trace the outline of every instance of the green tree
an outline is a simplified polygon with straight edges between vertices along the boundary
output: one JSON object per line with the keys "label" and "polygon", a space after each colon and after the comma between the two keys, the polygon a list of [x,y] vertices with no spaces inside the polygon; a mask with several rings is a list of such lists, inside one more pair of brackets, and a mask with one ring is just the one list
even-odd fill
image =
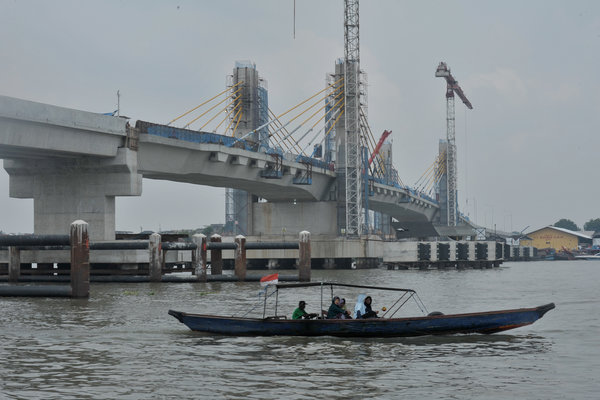
{"label": "green tree", "polygon": [[600,218],[595,218],[597,219],[591,219],[587,222],[584,225],[584,230],[589,231],[600,231]]}
{"label": "green tree", "polygon": [[580,230],[578,226],[572,221],[568,219],[563,218],[556,222],[553,226],[561,228],[568,229],[574,231],[578,231]]}

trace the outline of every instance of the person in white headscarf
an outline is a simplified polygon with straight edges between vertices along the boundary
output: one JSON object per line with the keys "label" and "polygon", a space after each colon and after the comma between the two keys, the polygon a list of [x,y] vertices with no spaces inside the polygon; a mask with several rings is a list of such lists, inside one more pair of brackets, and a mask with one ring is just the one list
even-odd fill
{"label": "person in white headscarf", "polygon": [[361,316],[365,314],[365,308],[364,301],[366,297],[366,294],[359,294],[355,306],[355,318],[361,318]]}

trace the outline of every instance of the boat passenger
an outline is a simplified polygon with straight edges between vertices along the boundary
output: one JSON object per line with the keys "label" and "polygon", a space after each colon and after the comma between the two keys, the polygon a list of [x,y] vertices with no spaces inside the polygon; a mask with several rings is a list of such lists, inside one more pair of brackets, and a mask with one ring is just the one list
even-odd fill
{"label": "boat passenger", "polygon": [[364,301],[365,313],[361,315],[361,318],[377,318],[379,317],[377,315],[379,311],[373,311],[371,306],[372,300],[371,296],[367,296]]}
{"label": "boat passenger", "polygon": [[317,313],[307,313],[305,310],[306,302],[304,301],[300,301],[298,307],[294,311],[292,315],[292,319],[311,319],[317,317]]}
{"label": "boat passenger", "polygon": [[340,301],[340,309],[341,307],[344,311],[344,313],[342,317],[344,319],[352,319],[352,314],[348,311],[347,311],[345,298],[341,298]]}
{"label": "boat passenger", "polygon": [[327,314],[327,319],[342,319],[344,314],[344,310],[340,307],[340,298],[337,296],[335,296],[332,301],[332,303],[329,308]]}
{"label": "boat passenger", "polygon": [[357,319],[362,317],[361,316],[365,314],[365,308],[364,301],[367,295],[363,294],[359,294],[355,305],[355,316]]}

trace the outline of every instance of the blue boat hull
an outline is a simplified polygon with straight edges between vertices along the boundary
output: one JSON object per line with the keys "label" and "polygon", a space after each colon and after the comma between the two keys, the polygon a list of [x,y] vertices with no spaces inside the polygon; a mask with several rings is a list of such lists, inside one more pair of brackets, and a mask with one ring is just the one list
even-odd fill
{"label": "blue boat hull", "polygon": [[324,335],[344,337],[400,337],[473,333],[490,334],[532,324],[555,306],[553,302],[543,306],[533,308],[493,311],[476,313],[404,318],[344,319],[334,319],[293,320],[274,318],[259,319],[201,315],[169,310],[169,314],[173,316],[192,330],[210,333],[230,335],[269,336],[278,335],[301,336],[319,336]]}

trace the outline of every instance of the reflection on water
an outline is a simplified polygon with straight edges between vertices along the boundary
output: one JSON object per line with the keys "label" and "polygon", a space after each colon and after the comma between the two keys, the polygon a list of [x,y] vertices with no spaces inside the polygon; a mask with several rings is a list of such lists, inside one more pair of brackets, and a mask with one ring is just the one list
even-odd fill
{"label": "reflection on water", "polygon": [[[166,313],[169,308],[229,315],[246,310],[255,303],[259,284],[218,283],[199,284],[93,284],[90,300],[0,298],[0,399],[162,399],[203,398],[300,399],[385,398],[510,399],[595,398],[599,389],[594,372],[598,370],[600,341],[592,328],[600,325],[597,309],[600,305],[594,283],[600,275],[597,269],[572,271],[566,263],[521,263],[494,270],[472,271],[314,271],[312,278],[416,288],[430,309],[441,309],[447,313],[533,306],[555,301],[558,307],[533,325],[512,331],[508,334],[439,336],[376,339],[320,337],[227,337],[192,332]],[[291,313],[299,297],[309,297],[310,292],[280,298],[282,311]],[[382,295],[375,298],[379,305],[389,301]],[[317,307],[318,296],[308,306]],[[356,294],[343,293],[350,300]]]}

